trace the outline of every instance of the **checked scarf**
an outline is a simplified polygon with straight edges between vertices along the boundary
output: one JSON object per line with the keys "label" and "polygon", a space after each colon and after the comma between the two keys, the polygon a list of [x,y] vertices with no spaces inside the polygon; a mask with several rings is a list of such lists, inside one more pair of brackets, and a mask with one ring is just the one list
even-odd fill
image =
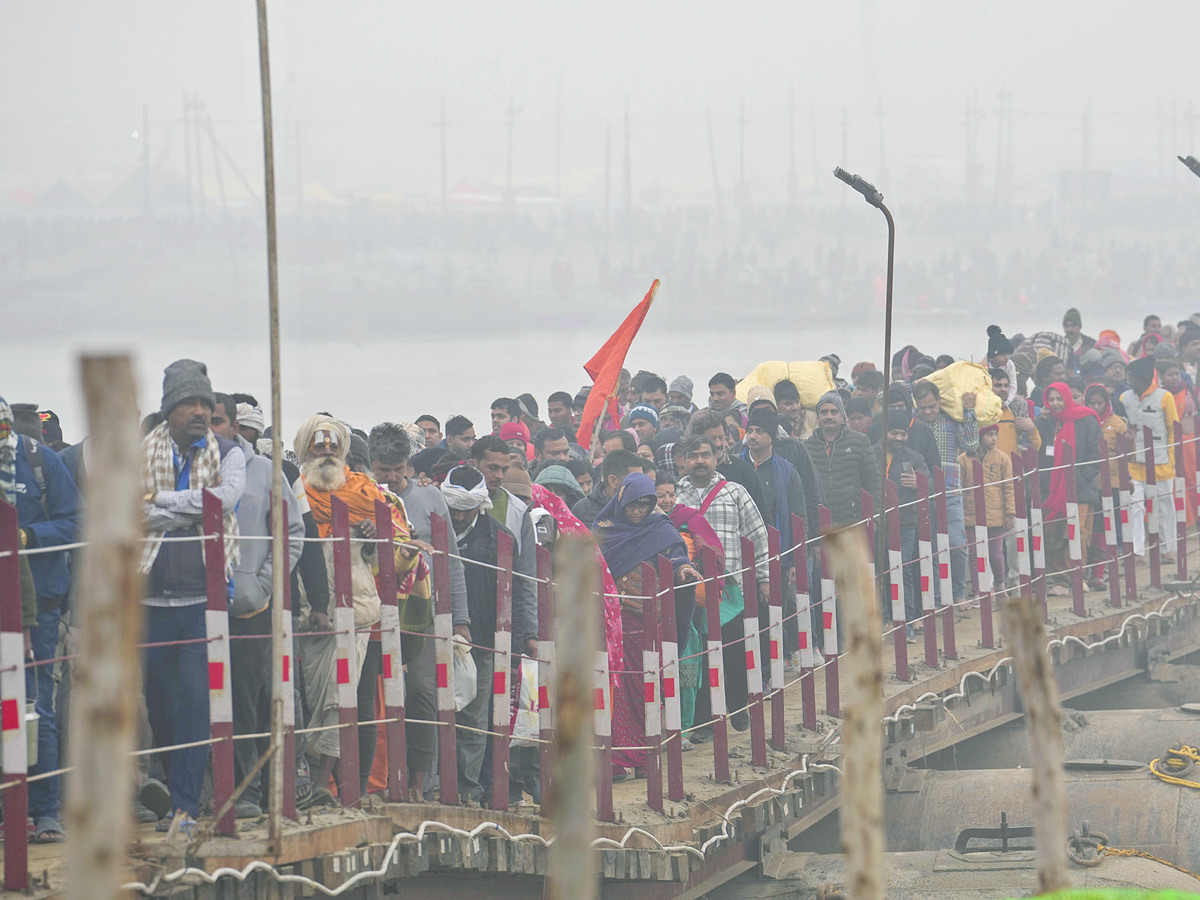
{"label": "checked scarf", "polygon": [[17,435],[12,426],[12,411],[6,401],[0,396],[0,498],[9,504],[16,506],[15,472],[17,445]]}
{"label": "checked scarf", "polygon": [[[164,421],[143,440],[143,481],[146,492],[176,491],[173,442],[167,425]],[[211,430],[207,433],[206,446],[195,454],[190,467],[188,489],[195,490],[216,487],[220,482],[220,453],[216,437]],[[234,566],[240,560],[239,531],[236,513],[232,511],[225,514],[223,524],[226,577],[230,577]],[[162,531],[149,532],[139,568],[144,573],[149,572],[159,552],[166,533]]]}

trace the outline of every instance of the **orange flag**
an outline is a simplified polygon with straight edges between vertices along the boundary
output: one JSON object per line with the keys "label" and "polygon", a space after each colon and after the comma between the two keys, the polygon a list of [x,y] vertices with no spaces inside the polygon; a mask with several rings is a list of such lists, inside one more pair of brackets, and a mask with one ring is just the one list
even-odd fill
{"label": "orange flag", "polygon": [[632,341],[638,332],[652,303],[661,281],[655,279],[648,292],[599,350],[583,367],[594,383],[585,405],[577,435],[577,442],[583,447],[590,450],[597,421],[605,414],[615,419],[619,418],[616,396],[620,372]]}

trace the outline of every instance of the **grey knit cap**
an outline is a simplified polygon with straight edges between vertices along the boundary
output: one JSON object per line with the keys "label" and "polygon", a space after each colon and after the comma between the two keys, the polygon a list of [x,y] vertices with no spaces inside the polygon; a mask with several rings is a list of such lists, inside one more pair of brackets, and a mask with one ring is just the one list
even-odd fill
{"label": "grey knit cap", "polygon": [[694,387],[692,380],[686,376],[678,376],[670,382],[668,393],[675,392],[685,395],[690,402],[692,400]]}
{"label": "grey knit cap", "polygon": [[1101,355],[1101,363],[1105,369],[1116,363],[1125,364],[1125,360],[1119,351],[1115,349],[1107,349]]}
{"label": "grey knit cap", "polygon": [[831,390],[822,395],[815,408],[819,411],[822,405],[829,403],[835,404],[844,418],[846,414],[843,398],[840,393],[836,390]]}
{"label": "grey knit cap", "polygon": [[186,400],[193,399],[201,400],[211,409],[215,409],[216,401],[205,363],[189,359],[181,359],[172,363],[164,370],[163,393],[161,411],[164,416],[169,414],[172,410]]}

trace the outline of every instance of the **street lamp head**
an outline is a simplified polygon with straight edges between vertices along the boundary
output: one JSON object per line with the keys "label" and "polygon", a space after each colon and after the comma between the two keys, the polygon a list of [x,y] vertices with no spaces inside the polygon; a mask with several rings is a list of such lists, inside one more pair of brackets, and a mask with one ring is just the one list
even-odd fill
{"label": "street lamp head", "polygon": [[1186,157],[1178,156],[1179,161],[1189,168],[1192,173],[1200,177],[1200,160],[1197,160],[1195,156],[1190,155]]}
{"label": "street lamp head", "polygon": [[866,181],[856,174],[852,175],[840,167],[836,167],[833,173],[836,177],[863,195],[865,200],[870,204],[876,207],[882,207],[883,196],[871,183]]}

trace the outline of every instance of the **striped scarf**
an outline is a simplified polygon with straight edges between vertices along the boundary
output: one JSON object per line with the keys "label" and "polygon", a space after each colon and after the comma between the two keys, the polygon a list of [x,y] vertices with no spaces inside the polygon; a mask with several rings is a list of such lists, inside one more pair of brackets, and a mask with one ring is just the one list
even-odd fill
{"label": "striped scarf", "polygon": [[[143,481],[146,492],[175,491],[177,478],[174,466],[174,449],[167,423],[163,422],[143,440]],[[207,434],[205,447],[195,453],[189,472],[189,489],[196,490],[214,487],[220,483],[220,453],[216,437],[211,430]],[[231,577],[233,567],[240,561],[239,531],[236,512],[230,511],[223,516],[226,578]],[[144,574],[149,572],[160,550],[166,531],[154,531],[149,533],[143,552],[140,569]]]}
{"label": "striped scarf", "polygon": [[11,408],[4,399],[0,396],[0,499],[15,507],[16,499],[16,492],[15,488],[16,472],[17,435],[13,428]]}

